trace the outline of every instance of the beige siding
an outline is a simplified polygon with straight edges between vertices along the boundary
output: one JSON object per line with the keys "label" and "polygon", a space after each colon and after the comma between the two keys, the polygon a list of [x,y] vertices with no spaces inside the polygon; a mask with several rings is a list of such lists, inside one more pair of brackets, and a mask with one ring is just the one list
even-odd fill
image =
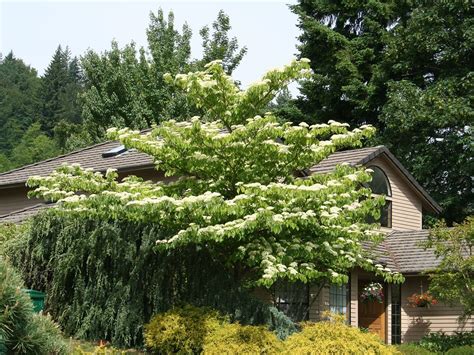
{"label": "beige siding", "polygon": [[378,166],[384,171],[388,178],[391,185],[392,193],[392,229],[399,230],[417,230],[422,228],[422,200],[402,174],[384,157],[377,157],[368,164],[368,166]]}
{"label": "beige siding", "polygon": [[23,186],[14,188],[6,189],[0,189],[0,215],[8,214],[8,213],[28,207],[39,203],[39,200],[35,199],[28,199],[27,194],[27,188]]}
{"label": "beige siding", "polygon": [[350,322],[351,326],[358,327],[358,283],[359,277],[358,279],[359,273],[355,270],[354,269],[351,273],[350,294]]}
{"label": "beige siding", "polygon": [[391,325],[392,315],[392,309],[391,292],[391,288],[390,284],[386,284],[385,287],[386,307],[386,343],[391,345],[392,341],[392,329]]}
{"label": "beige siding", "polygon": [[422,284],[425,292],[428,286],[427,277],[407,277],[405,282],[401,288],[401,324],[402,342],[411,342],[419,340],[424,335],[430,332],[444,331],[449,334],[455,331],[474,331],[474,319],[461,326],[457,321],[458,317],[462,312],[461,307],[451,307],[444,304],[440,304],[434,305],[429,308],[414,308],[408,303],[407,298],[415,293],[420,293]]}

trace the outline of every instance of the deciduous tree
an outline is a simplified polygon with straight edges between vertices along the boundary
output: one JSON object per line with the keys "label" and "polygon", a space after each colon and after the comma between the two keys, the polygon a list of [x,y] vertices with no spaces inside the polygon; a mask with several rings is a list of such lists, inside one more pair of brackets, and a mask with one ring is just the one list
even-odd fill
{"label": "deciduous tree", "polygon": [[374,263],[364,252],[361,242],[379,240],[380,236],[367,221],[367,216],[378,214],[384,198],[372,198],[370,190],[361,186],[371,178],[370,171],[341,166],[334,173],[307,177],[303,171],[338,149],[361,145],[361,140],[373,135],[374,128],[366,125],[349,131],[346,124],[334,122],[316,125],[281,123],[273,113],[259,114],[282,88],[291,81],[308,75],[308,60],[302,60],[266,73],[260,81],[241,91],[232,78],[226,74],[220,60],[209,63],[205,70],[187,74],[165,75],[165,80],[182,91],[205,114],[183,122],[167,121],[145,134],[125,128],[108,130],[109,137],[118,140],[127,147],[137,149],[152,156],[158,169],[178,179],[168,184],[145,182],[133,176],[119,183],[116,171],[110,170],[104,175],[75,165],[62,167],[49,177],[30,177],[28,185],[35,188],[31,195],[58,202],[56,213],[107,219],[113,218],[138,223],[158,223],[163,237],[156,241],[158,250],[180,249],[189,247],[206,248],[213,257],[224,262],[239,275],[239,281],[269,286],[279,279],[308,282],[347,282],[347,271],[357,266],[384,276],[387,281],[401,281],[401,275]]}
{"label": "deciduous tree", "polygon": [[430,280],[429,290],[440,300],[448,303],[452,305],[461,305],[463,308],[463,314],[459,319],[466,320],[474,314],[474,280],[473,276],[474,270],[474,219],[471,215],[466,221],[451,228],[446,228],[445,223],[440,223],[431,232],[429,240],[426,244],[426,247],[433,248],[436,255],[440,260],[439,266],[435,269],[429,272]]}

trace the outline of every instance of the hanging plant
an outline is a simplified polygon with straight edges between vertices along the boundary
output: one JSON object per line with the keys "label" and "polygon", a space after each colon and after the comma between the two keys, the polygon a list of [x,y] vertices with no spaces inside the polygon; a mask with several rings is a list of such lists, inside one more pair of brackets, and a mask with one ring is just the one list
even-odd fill
{"label": "hanging plant", "polygon": [[437,304],[439,302],[433,297],[435,296],[431,295],[429,291],[426,292],[418,294],[416,293],[409,297],[408,296],[408,300],[409,304],[413,307],[416,307],[429,308],[429,306]]}
{"label": "hanging plant", "polygon": [[383,303],[384,300],[383,287],[380,283],[376,283],[372,282],[371,283],[364,287],[362,292],[360,296],[361,300],[365,303],[370,302],[375,302]]}

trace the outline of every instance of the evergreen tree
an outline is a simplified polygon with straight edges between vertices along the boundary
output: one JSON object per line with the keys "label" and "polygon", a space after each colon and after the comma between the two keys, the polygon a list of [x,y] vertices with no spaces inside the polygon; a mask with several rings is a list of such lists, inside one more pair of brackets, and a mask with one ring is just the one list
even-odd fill
{"label": "evergreen tree", "polygon": [[71,124],[77,124],[81,123],[80,106],[78,100],[78,95],[81,90],[81,75],[78,63],[77,58],[70,58],[70,52],[67,47],[64,51],[59,45],[42,79],[41,96],[42,94],[42,114],[41,121],[43,130],[52,136],[55,128],[60,121]]}
{"label": "evergreen tree", "polygon": [[473,166],[471,162],[472,153],[472,124],[474,120],[473,102],[474,42],[470,33],[474,31],[473,9],[468,2],[382,1],[317,1],[301,0],[292,9],[299,17],[299,26],[302,30],[300,55],[312,59],[313,79],[302,85],[302,97],[298,102],[298,107],[316,122],[323,122],[329,119],[343,120],[351,124],[370,123],[379,128],[377,143],[386,144],[415,177],[444,208],[443,217],[459,221],[472,212],[473,188],[472,184]]}
{"label": "evergreen tree", "polygon": [[40,106],[39,96],[38,98],[40,83],[36,70],[24,64],[23,60],[16,58],[11,52],[0,60],[0,152],[7,156],[20,139],[23,134],[31,124],[39,119],[38,110]]}

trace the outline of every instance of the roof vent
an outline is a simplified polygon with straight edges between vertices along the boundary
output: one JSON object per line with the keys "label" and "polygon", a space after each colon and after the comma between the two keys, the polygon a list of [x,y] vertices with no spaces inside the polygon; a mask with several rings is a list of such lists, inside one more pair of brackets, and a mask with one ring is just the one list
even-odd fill
{"label": "roof vent", "polygon": [[120,146],[113,148],[110,150],[101,154],[103,158],[111,157],[119,155],[123,153],[127,150],[124,145],[120,145]]}

